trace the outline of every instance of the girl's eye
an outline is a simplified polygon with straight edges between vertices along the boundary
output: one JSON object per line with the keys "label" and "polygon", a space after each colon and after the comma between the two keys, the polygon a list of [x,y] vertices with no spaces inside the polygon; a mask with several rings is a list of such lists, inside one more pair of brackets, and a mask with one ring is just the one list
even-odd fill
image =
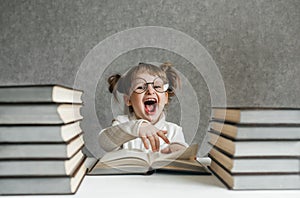
{"label": "girl's eye", "polygon": [[138,85],[137,87],[136,85],[136,90],[144,90],[145,86],[143,85]]}

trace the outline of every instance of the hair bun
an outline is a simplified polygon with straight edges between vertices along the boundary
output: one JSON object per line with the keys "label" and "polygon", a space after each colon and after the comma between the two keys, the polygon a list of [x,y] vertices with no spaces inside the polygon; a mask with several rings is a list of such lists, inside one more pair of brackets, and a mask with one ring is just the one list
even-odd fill
{"label": "hair bun", "polygon": [[121,77],[121,76],[120,74],[116,74],[111,76],[110,76],[107,81],[109,84],[109,88],[108,88],[111,93],[113,93],[115,87],[118,81]]}
{"label": "hair bun", "polygon": [[172,67],[173,67],[173,64],[170,62],[166,62],[162,64],[161,63],[160,68],[165,71],[166,71]]}
{"label": "hair bun", "polygon": [[181,87],[181,83],[180,78],[176,71],[173,68],[173,64],[170,62],[166,62],[162,64],[161,63],[160,68],[166,73],[169,84],[169,88],[168,90],[169,96],[174,96],[175,94],[175,90],[177,87]]}

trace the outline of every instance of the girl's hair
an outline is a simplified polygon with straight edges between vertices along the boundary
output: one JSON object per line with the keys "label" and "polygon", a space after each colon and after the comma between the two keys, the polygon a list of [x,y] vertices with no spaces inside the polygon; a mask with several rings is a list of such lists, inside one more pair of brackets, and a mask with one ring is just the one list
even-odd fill
{"label": "girl's hair", "polygon": [[118,74],[113,75],[108,78],[109,87],[109,91],[114,94],[115,98],[117,98],[116,95],[116,91],[128,95],[130,94],[130,90],[132,79],[133,81],[137,74],[142,73],[147,73],[151,75],[160,77],[164,82],[169,84],[169,87],[167,91],[168,93],[169,99],[173,96],[175,95],[175,90],[176,88],[181,86],[181,83],[180,78],[176,71],[173,68],[172,64],[168,62],[167,62],[165,63],[164,63],[158,67],[154,65],[146,63],[140,63],[132,68],[122,76]]}

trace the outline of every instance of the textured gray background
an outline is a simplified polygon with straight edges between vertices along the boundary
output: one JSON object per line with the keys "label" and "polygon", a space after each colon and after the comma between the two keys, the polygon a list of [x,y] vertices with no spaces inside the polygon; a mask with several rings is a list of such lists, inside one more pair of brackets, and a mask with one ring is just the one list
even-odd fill
{"label": "textured gray background", "polygon": [[[139,26],[165,26],[184,32],[199,41],[208,51],[216,63],[223,77],[226,89],[228,106],[245,106],[300,107],[300,58],[299,54],[300,10],[300,0],[202,0],[193,0],[189,1],[169,0],[152,1],[142,0],[98,1],[30,1],[2,0],[0,6],[0,55],[0,85],[15,84],[47,84],[52,83],[73,86],[77,70],[85,57],[92,48],[105,38],[123,30]],[[173,62],[178,70],[188,78],[196,91],[201,109],[201,119],[197,136],[187,135],[188,141],[202,141],[206,130],[209,116],[210,97],[206,85],[201,76],[190,63],[176,54],[158,49],[142,49],[129,52],[116,59],[105,71],[97,86],[96,103],[99,122],[104,126],[108,126],[112,117],[111,111],[107,106],[110,102],[111,97],[106,90],[105,78],[116,71],[122,70],[141,61],[163,62],[167,60]],[[84,129],[88,146],[94,155],[101,155],[98,145],[94,143],[96,135],[88,132],[88,125]],[[174,116],[180,109],[175,102],[170,109],[169,120],[178,122],[178,117]]]}

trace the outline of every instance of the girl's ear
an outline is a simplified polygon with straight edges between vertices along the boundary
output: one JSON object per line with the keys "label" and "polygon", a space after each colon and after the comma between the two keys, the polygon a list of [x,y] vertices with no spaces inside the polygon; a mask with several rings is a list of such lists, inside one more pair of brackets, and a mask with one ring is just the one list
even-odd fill
{"label": "girl's ear", "polygon": [[165,92],[166,100],[165,104],[168,104],[169,99],[168,94],[168,92]]}
{"label": "girl's ear", "polygon": [[130,97],[128,95],[124,95],[123,97],[124,101],[127,106],[131,106],[132,105],[131,102]]}

